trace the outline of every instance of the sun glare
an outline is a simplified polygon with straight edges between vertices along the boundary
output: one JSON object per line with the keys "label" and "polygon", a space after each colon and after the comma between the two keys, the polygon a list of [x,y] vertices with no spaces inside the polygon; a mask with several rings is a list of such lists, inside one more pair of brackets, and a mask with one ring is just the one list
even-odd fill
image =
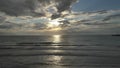
{"label": "sun glare", "polygon": [[54,20],[53,20],[48,23],[48,25],[47,25],[49,30],[52,31],[58,31],[62,29],[60,26],[61,23],[60,23],[58,19]]}
{"label": "sun glare", "polygon": [[62,42],[61,41],[61,35],[53,35],[53,40],[54,38],[53,42],[56,43]]}
{"label": "sun glare", "polygon": [[51,31],[58,31],[63,29],[60,27],[56,28],[52,28]]}
{"label": "sun glare", "polygon": [[48,23],[48,27],[52,27],[50,28],[55,27],[59,27],[60,23],[58,20],[53,20]]}

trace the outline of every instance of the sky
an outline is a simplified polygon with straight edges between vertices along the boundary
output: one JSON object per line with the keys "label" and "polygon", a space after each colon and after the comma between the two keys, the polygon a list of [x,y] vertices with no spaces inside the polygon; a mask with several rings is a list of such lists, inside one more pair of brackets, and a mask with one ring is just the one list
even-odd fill
{"label": "sky", "polygon": [[[79,2],[75,4],[72,8],[72,10],[77,11],[94,11],[97,10],[95,11],[100,10],[115,10],[120,9],[120,0],[80,0]],[[83,8],[83,6],[84,6],[84,7]]]}
{"label": "sky", "polygon": [[0,0],[0,35],[36,35],[55,34],[120,34],[120,20],[119,22],[120,16],[120,0]]}

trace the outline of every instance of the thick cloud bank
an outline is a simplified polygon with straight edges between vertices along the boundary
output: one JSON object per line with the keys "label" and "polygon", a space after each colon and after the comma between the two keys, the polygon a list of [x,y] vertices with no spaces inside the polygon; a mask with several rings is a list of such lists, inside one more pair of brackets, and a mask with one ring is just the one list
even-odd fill
{"label": "thick cloud bank", "polygon": [[55,16],[59,16],[57,15],[61,14],[61,12],[65,11],[69,11],[71,5],[77,1],[75,0],[0,0],[0,11],[4,12],[9,15],[14,16],[28,15],[33,16],[44,16],[51,15],[49,16],[53,15],[53,17]]}
{"label": "thick cloud bank", "polygon": [[61,32],[70,32],[74,33],[75,32],[82,33],[86,32],[86,33],[90,32],[95,33],[95,32],[100,34],[105,33],[120,33],[120,29],[119,31],[120,25],[120,10],[103,10],[91,12],[85,12],[81,11],[79,12],[75,12],[71,10],[71,5],[76,2],[78,1],[76,0],[0,0],[0,34],[7,34],[11,33],[24,34],[24,32],[25,32],[29,34],[29,32],[32,34],[36,33],[49,32],[50,28],[48,28],[48,24],[52,21],[52,22],[56,22],[54,21],[57,20],[57,22],[61,23],[59,27],[62,27]]}

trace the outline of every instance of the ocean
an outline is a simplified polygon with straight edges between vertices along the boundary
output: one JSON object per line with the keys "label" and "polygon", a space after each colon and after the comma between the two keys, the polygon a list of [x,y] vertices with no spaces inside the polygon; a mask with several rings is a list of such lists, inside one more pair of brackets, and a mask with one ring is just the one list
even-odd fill
{"label": "ocean", "polygon": [[34,36],[30,35],[32,36],[0,36],[0,68],[120,68],[120,38],[119,36],[103,35],[48,35],[42,36],[44,35],[38,36]]}

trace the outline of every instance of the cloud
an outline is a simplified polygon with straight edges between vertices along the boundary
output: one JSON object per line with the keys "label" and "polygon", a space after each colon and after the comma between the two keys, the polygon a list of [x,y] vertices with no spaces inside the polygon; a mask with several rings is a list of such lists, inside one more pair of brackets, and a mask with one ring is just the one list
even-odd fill
{"label": "cloud", "polygon": [[119,17],[120,10],[106,10],[105,12],[105,9],[103,13],[103,11],[89,12],[77,12],[77,13],[75,12],[66,16],[67,17],[63,17],[68,21],[69,21],[69,27],[68,25],[66,29],[65,30],[65,31],[70,32],[78,32],[82,33],[80,32],[87,33],[87,32],[90,33],[88,32],[92,33],[96,33],[100,34],[104,33],[102,34],[107,33],[105,34],[109,33],[108,34],[113,32],[114,33],[120,33],[120,31],[117,31],[120,29],[118,29],[120,26],[120,20],[119,22],[120,16]]}
{"label": "cloud", "polygon": [[0,29],[5,30],[15,30],[19,29],[19,31],[22,30],[39,30],[46,29],[46,26],[48,22],[52,19],[55,19],[61,17],[65,13],[67,12],[68,14],[71,10],[70,9],[72,4],[76,2],[78,0],[0,0]]}
{"label": "cloud", "polygon": [[78,0],[0,0],[0,32],[4,32],[0,34],[11,33],[20,33],[20,34],[29,32],[33,34],[33,33],[37,33],[36,34],[41,32],[48,33],[46,32],[50,33],[49,30],[50,30],[48,27],[48,23],[52,21],[52,20],[56,20],[61,23],[60,26],[62,28],[61,31],[63,32],[82,33],[80,32],[87,33],[101,33],[99,34],[106,33],[119,33],[120,31],[118,31],[120,26],[120,20],[119,22],[120,16],[120,10],[103,10],[91,12],[84,12],[82,11],[78,12],[74,12],[70,10],[72,4],[76,2]]}
{"label": "cloud", "polygon": [[46,29],[47,26],[45,25],[47,24],[35,23],[33,27],[33,29],[38,30],[42,30]]}
{"label": "cloud", "polygon": [[112,19],[119,18],[120,18],[120,14],[114,14],[116,15],[111,15],[105,18],[103,21],[108,21]]}
{"label": "cloud", "polygon": [[23,16],[25,15],[30,16],[28,15],[33,16],[41,16],[54,15],[53,17],[57,14],[61,14],[61,12],[68,10],[69,10],[72,3],[76,2],[76,0],[0,0],[0,11],[4,12],[9,15],[14,16],[19,16],[23,15]]}
{"label": "cloud", "polygon": [[0,17],[0,23],[3,23],[4,22],[6,18],[1,16]]}
{"label": "cloud", "polygon": [[3,29],[10,30],[14,28],[15,28],[15,29],[19,27],[19,30],[21,26],[22,28],[22,25],[20,24],[8,22],[3,22],[5,23],[0,24],[0,29]]}

